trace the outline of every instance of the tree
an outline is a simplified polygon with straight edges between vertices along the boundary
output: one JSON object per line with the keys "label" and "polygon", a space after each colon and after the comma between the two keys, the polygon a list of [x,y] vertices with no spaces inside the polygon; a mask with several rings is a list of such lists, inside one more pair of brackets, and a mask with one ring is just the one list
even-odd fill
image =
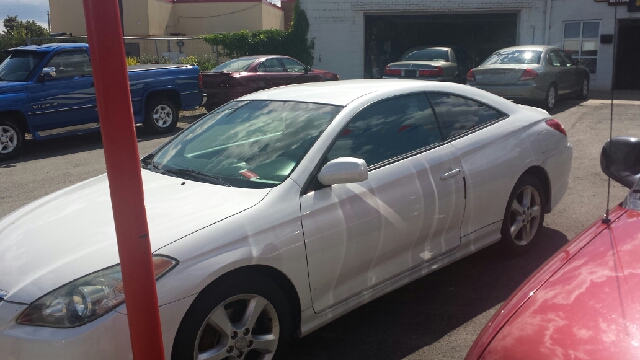
{"label": "tree", "polygon": [[7,16],[7,18],[3,20],[3,24],[5,28],[2,35],[4,35],[10,38],[21,38],[25,39],[29,38],[48,37],[49,33],[48,30],[38,24],[34,20],[30,20],[24,21],[18,20],[18,16]]}

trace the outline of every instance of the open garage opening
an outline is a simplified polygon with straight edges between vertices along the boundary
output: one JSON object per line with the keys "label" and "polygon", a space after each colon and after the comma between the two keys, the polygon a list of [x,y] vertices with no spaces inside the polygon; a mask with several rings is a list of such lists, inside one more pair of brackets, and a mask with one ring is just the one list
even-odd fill
{"label": "open garage opening", "polygon": [[637,64],[640,53],[640,37],[637,36],[640,32],[640,19],[619,19],[618,29],[617,50],[615,68],[615,76],[614,89],[621,90],[640,90],[640,69]]}
{"label": "open garage opening", "polygon": [[496,50],[517,44],[518,24],[518,13],[486,13],[484,14],[449,14],[411,15],[405,14],[383,15],[365,15],[365,57],[364,61],[365,77],[380,77],[386,65],[397,60],[409,49],[419,46],[459,46],[470,56],[472,68],[476,66]]}

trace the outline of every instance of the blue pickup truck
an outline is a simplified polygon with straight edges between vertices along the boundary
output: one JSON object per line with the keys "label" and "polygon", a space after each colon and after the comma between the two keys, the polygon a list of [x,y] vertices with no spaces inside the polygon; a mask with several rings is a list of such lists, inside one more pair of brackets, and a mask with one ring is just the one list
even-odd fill
{"label": "blue pickup truck", "polygon": [[[0,161],[17,157],[24,145],[25,134],[29,133],[34,140],[63,136],[100,130],[88,44],[48,44],[39,46],[24,46],[8,50],[9,56],[0,66]],[[151,131],[157,133],[171,132],[176,126],[180,110],[189,110],[200,106],[203,99],[199,67],[191,65],[135,65],[128,68],[133,111],[136,124],[142,124]]]}

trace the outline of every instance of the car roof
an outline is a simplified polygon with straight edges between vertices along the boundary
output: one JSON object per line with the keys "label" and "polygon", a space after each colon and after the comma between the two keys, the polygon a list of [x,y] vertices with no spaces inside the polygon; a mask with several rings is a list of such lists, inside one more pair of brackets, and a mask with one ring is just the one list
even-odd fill
{"label": "car roof", "polygon": [[[389,96],[428,91],[438,91],[456,93],[465,96],[472,96],[479,99],[489,96],[494,100],[498,97],[477,89],[458,84],[442,82],[433,82],[408,79],[361,79],[357,80],[348,80],[321,82],[307,83],[274,88],[253,93],[240,98],[239,100],[256,100],[291,101],[317,103],[345,106],[359,98],[376,94],[385,94]],[[510,104],[508,101],[504,100],[505,103]]]}
{"label": "car roof", "polygon": [[555,46],[541,45],[522,45],[518,46],[515,46],[504,48],[497,51],[512,50],[535,50],[544,51],[550,49],[559,49],[559,48]]}
{"label": "car roof", "polygon": [[13,51],[17,50],[36,51],[44,51],[48,52],[55,49],[60,48],[68,48],[72,49],[77,48],[85,48],[89,45],[85,43],[48,43],[50,44],[36,45],[32,45],[17,47],[8,50]]}

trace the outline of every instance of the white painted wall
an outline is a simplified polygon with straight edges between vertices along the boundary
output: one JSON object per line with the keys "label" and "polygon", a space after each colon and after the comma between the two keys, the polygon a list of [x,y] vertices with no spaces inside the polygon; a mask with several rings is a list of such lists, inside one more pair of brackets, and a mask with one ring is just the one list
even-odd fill
{"label": "white painted wall", "polygon": [[[364,14],[386,14],[403,13],[420,14],[492,12],[518,12],[518,40],[521,45],[545,43],[545,29],[547,2],[551,1],[551,9],[549,19],[549,44],[562,47],[563,29],[563,22],[581,20],[601,20],[601,34],[614,34],[615,23],[613,6],[608,6],[607,2],[597,2],[593,0],[474,0],[467,1],[429,0],[303,0],[301,4],[309,19],[310,25],[309,37],[315,39],[314,67],[338,73],[342,79],[362,78],[364,74]],[[591,89],[606,90],[610,89],[613,69],[613,44],[600,44],[597,74],[592,77]],[[628,13],[625,6],[617,6],[618,18],[640,18],[640,13]]]}

